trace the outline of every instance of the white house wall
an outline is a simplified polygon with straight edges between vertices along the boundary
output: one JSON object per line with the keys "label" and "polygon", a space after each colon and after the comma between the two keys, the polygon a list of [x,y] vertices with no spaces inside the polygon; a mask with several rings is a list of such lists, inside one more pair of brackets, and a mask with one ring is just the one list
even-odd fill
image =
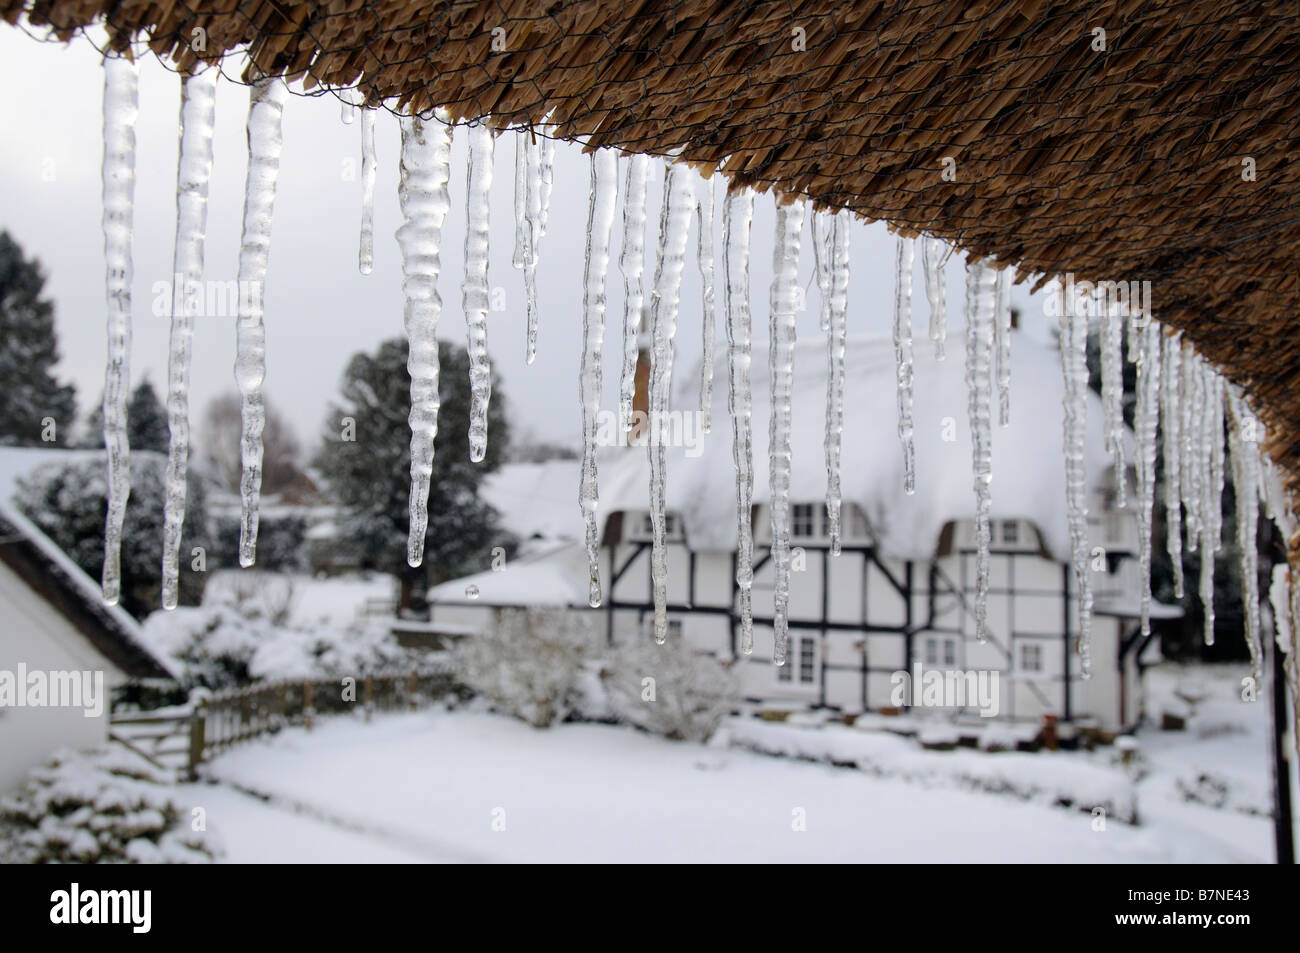
{"label": "white house wall", "polygon": [[21,662],[30,671],[103,671],[105,696],[102,713],[96,718],[87,717],[82,709],[17,707],[0,709],[0,791],[10,790],[33,768],[48,760],[54,750],[66,746],[75,748],[91,746],[107,741],[110,691],[125,681],[124,674],[95,650],[88,640],[9,568],[0,563],[0,604],[5,607],[0,627],[0,668],[14,673]]}

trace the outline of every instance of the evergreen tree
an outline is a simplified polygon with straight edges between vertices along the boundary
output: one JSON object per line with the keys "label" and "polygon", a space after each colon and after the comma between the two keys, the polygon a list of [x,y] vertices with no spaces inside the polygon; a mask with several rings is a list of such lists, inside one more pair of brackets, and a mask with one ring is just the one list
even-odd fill
{"label": "evergreen tree", "polygon": [[[53,304],[42,296],[46,280],[37,261],[25,259],[21,249],[5,231],[0,231],[0,382],[0,445],[38,445],[60,442],[75,418],[76,408],[74,387],[58,383],[52,372],[59,358],[56,341]],[[48,418],[54,422],[54,441],[47,440],[50,432],[45,423]]]}
{"label": "evergreen tree", "polygon": [[409,608],[426,581],[436,582],[485,568],[489,548],[506,543],[496,527],[496,512],[477,495],[482,476],[497,469],[504,457],[508,439],[503,397],[494,376],[486,459],[477,465],[469,460],[467,425],[470,404],[469,359],[465,349],[440,341],[440,411],[429,502],[429,518],[423,569],[411,569],[406,562],[410,459],[408,347],[404,339],[383,341],[375,354],[359,353],[348,363],[342,384],[342,402],[333,405],[323,433],[323,444],[315,462],[346,514],[339,527],[340,542],[354,548],[361,566],[389,572],[402,578],[402,605]]}
{"label": "evergreen tree", "polygon": [[[170,432],[167,413],[151,382],[146,378],[137,385],[127,401],[127,432],[131,451],[154,451],[166,454],[169,448]],[[101,449],[104,445],[102,397],[88,415],[82,446]]]}

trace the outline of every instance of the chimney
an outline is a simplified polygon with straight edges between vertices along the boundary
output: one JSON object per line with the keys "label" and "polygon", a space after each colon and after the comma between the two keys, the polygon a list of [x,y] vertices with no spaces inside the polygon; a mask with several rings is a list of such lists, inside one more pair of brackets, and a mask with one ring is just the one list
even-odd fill
{"label": "chimney", "polygon": [[648,313],[643,309],[637,337],[638,350],[635,377],[632,424],[627,433],[626,438],[628,446],[634,445],[648,431],[650,400],[651,338],[648,329]]}

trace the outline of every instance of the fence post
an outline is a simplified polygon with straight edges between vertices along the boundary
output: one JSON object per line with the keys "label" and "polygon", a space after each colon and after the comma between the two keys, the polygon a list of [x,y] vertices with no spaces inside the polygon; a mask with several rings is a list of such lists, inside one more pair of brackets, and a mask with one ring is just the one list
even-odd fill
{"label": "fence post", "polygon": [[416,669],[412,668],[408,681],[408,703],[411,711],[416,711],[418,706],[417,701],[418,677]]}
{"label": "fence post", "polygon": [[373,707],[373,674],[367,673],[365,677],[363,698],[364,710],[364,719],[368,722],[371,720]]}
{"label": "fence post", "polygon": [[303,698],[303,708],[306,730],[310,731],[312,727],[313,715],[313,685],[311,680],[304,681]]}
{"label": "fence post", "polygon": [[189,723],[189,739],[187,773],[187,779],[193,782],[197,777],[197,767],[202,763],[204,755],[206,732],[205,702],[202,697],[193,700]]}

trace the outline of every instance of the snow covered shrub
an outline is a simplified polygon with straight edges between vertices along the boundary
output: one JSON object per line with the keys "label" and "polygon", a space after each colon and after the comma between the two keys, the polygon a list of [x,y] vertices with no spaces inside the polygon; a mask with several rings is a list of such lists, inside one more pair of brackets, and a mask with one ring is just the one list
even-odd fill
{"label": "snow covered shrub", "polygon": [[734,708],[738,700],[738,683],[730,667],[708,654],[698,652],[680,639],[672,639],[660,645],[644,638],[617,647],[609,660],[605,678],[607,693],[611,707],[620,720],[671,739],[698,741],[708,740]]}
{"label": "snow covered shrub", "polygon": [[201,687],[216,690],[259,680],[294,679],[360,675],[384,669],[409,666],[411,658],[383,625],[340,627],[322,624],[299,627],[290,623],[278,624],[266,614],[265,607],[248,607],[245,612],[232,605],[220,604],[153,613],[143,623],[142,636],[149,646],[178,663],[186,687]]}
{"label": "snow covered shrub", "polygon": [[208,863],[219,857],[222,849],[209,833],[191,830],[190,810],[178,798],[170,777],[127,749],[114,746],[83,752],[61,750],[48,765],[33,770],[20,790],[0,804],[0,863]]}
{"label": "snow covered shrub", "polygon": [[462,682],[499,708],[538,727],[545,727],[562,720],[576,708],[579,674],[598,643],[589,616],[561,609],[501,609],[496,625],[489,632],[463,639],[457,650]]}
{"label": "snow covered shrub", "polygon": [[[257,543],[257,565],[264,569],[286,572],[305,571],[310,567],[306,542],[306,519],[299,515],[264,512],[260,518]],[[213,564],[232,567],[238,565],[238,550],[240,535],[240,518],[222,516],[212,520],[213,549]]]}

